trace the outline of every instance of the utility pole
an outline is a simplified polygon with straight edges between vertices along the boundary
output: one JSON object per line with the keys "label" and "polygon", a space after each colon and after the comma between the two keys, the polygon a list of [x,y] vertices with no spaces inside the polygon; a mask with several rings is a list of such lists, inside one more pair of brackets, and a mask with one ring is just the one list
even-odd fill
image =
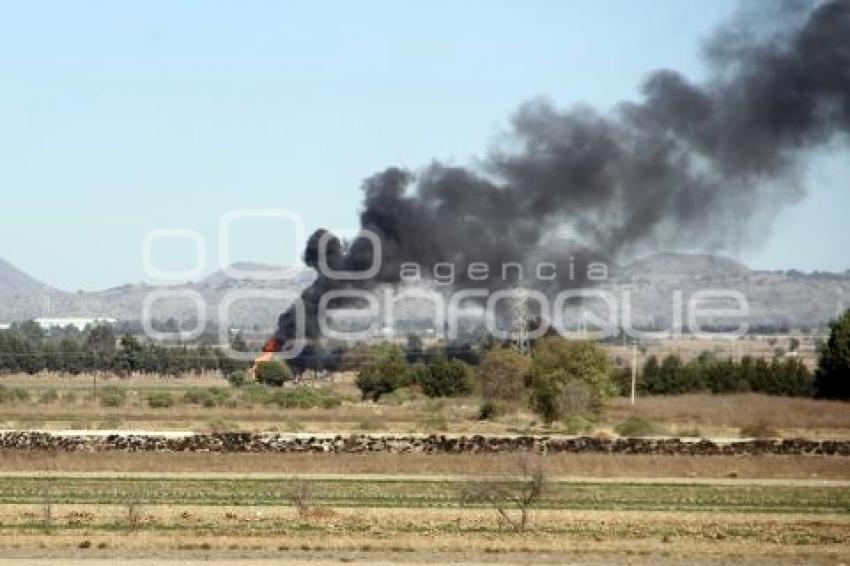
{"label": "utility pole", "polygon": [[514,349],[523,354],[527,353],[529,349],[528,327],[529,315],[527,296],[526,290],[519,284],[515,289],[512,303],[511,330],[511,335]]}
{"label": "utility pole", "polygon": [[636,391],[637,364],[637,345],[632,343],[632,353],[631,376],[631,405],[635,405]]}

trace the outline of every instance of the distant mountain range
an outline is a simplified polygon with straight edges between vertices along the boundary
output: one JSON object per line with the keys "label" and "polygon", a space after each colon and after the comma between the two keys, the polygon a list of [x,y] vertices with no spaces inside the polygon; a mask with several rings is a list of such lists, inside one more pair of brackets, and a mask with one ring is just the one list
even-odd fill
{"label": "distant mountain range", "polygon": [[[754,325],[819,325],[832,318],[842,309],[850,306],[850,270],[843,273],[804,273],[797,271],[756,271],[728,258],[708,255],[658,254],[612,270],[607,281],[598,286],[618,294],[627,290],[632,292],[636,324],[661,326],[669,322],[671,299],[674,290],[682,289],[685,302],[694,291],[701,289],[735,289],[747,297],[751,310],[750,323]],[[109,317],[130,321],[139,320],[146,300],[154,292],[165,293],[151,303],[152,316],[157,319],[189,320],[195,316],[195,306],[187,297],[201,297],[206,307],[205,314],[209,320],[217,320],[222,303],[231,291],[238,290],[243,296],[232,302],[228,310],[232,324],[246,326],[273,327],[279,313],[287,307],[290,294],[298,293],[315,278],[313,271],[305,268],[286,268],[273,280],[234,277],[222,271],[215,272],[200,281],[165,287],[156,287],[144,284],[129,284],[103,291],[70,293],[56,289],[29,276],[0,258],[0,322],[5,323],[40,317]],[[261,264],[241,263],[231,266],[243,272],[275,269]],[[273,291],[281,296],[271,300],[250,296],[259,291]]]}

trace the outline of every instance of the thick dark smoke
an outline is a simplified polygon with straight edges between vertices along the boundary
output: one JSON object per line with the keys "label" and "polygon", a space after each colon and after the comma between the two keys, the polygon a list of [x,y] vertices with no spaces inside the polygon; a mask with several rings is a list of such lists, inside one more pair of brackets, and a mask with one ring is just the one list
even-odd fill
{"label": "thick dark smoke", "polygon": [[[383,245],[381,271],[373,280],[355,283],[360,288],[398,281],[402,262],[416,262],[426,272],[440,261],[457,265],[456,286],[466,287],[465,268],[472,261],[492,265],[491,287],[508,287],[514,283],[501,278],[499,264],[544,259],[559,265],[557,282],[526,280],[524,284],[540,288],[579,284],[587,261],[623,258],[638,251],[660,247],[714,250],[732,247],[753,236],[754,219],[769,220],[778,209],[801,198],[799,175],[807,152],[850,132],[850,1],[834,1],[809,6],[764,4],[773,13],[753,13],[720,30],[705,48],[710,77],[698,85],[671,69],[652,72],[643,86],[643,101],[624,103],[605,115],[587,107],[562,111],[543,99],[526,103],[517,113],[507,142],[492,150],[477,169],[432,164],[416,175],[394,166],[365,180],[361,226],[379,234]],[[356,238],[345,255],[337,241],[332,263],[348,269],[364,269],[371,264],[371,243]],[[314,306],[323,292],[351,285],[320,276],[304,294],[309,335],[315,336]],[[292,312],[282,314],[277,339],[292,337]],[[312,264],[318,232],[305,253],[306,262]],[[566,263],[572,256],[577,279],[567,279]]]}

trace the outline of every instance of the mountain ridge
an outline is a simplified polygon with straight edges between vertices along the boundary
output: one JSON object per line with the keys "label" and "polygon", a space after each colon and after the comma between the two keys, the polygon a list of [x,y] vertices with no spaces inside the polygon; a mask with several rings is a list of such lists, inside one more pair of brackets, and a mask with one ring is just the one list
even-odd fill
{"label": "mountain ridge", "polygon": [[[230,322],[241,325],[271,327],[290,299],[313,281],[315,273],[307,267],[283,267],[251,262],[236,263],[230,268],[238,270],[240,277],[234,277],[225,270],[217,270],[195,282],[161,286],[144,283],[127,284],[105,290],[74,293],[58,290],[31,277],[7,261],[0,259],[0,322],[6,323],[43,316],[64,317],[109,317],[125,320],[139,320],[146,301],[152,291],[182,295],[160,298],[153,303],[151,314],[154,318],[186,320],[197,316],[194,305],[184,296],[201,297],[206,306],[202,315],[215,321],[221,314],[220,310],[229,304]],[[703,254],[661,253],[641,258],[621,267],[612,266],[609,279],[597,286],[615,293],[632,292],[635,304],[642,305],[636,312],[645,321],[662,324],[670,307],[670,297],[675,289],[682,289],[685,301],[691,293],[704,288],[728,288],[739,290],[747,297],[751,307],[751,319],[758,324],[822,324],[844,308],[844,299],[850,297],[850,269],[845,273],[753,270],[736,260],[723,256]],[[278,270],[278,278],[260,279],[251,276],[250,272]],[[257,297],[258,293],[269,292],[270,298]]]}

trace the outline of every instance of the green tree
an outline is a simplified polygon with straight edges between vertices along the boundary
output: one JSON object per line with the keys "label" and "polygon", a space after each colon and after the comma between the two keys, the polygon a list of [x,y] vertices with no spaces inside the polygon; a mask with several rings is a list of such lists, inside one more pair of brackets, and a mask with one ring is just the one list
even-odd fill
{"label": "green tree", "polygon": [[478,378],[480,383],[482,396],[488,400],[494,400],[515,401],[521,399],[525,386],[525,382],[532,362],[529,357],[509,348],[497,348],[489,351],[485,354],[478,369]]}
{"label": "green tree", "polygon": [[459,360],[448,360],[444,358],[440,358],[430,364],[428,373],[420,377],[419,383],[424,394],[430,397],[448,397],[466,394],[471,391],[472,372],[468,365]]}
{"label": "green tree", "polygon": [[819,359],[814,381],[814,392],[816,397],[820,398],[850,400],[850,308],[844,314],[830,323],[830,335],[827,341],[821,348],[819,354]]}
{"label": "green tree", "polygon": [[389,393],[398,388],[410,384],[409,368],[404,352],[400,347],[391,345],[383,345],[380,347],[371,349],[369,353],[372,360],[363,367],[358,374],[355,383],[360,390],[363,399],[371,399],[376,402],[384,393]]}
{"label": "green tree", "polygon": [[257,363],[255,370],[255,377],[257,381],[266,385],[280,387],[286,382],[292,380],[292,372],[286,364],[276,360],[264,361]]}
{"label": "green tree", "polygon": [[599,413],[614,392],[607,355],[597,344],[589,341],[570,341],[558,336],[552,336],[544,338],[536,343],[530,372],[531,402],[533,409],[548,422],[583,413]]}

